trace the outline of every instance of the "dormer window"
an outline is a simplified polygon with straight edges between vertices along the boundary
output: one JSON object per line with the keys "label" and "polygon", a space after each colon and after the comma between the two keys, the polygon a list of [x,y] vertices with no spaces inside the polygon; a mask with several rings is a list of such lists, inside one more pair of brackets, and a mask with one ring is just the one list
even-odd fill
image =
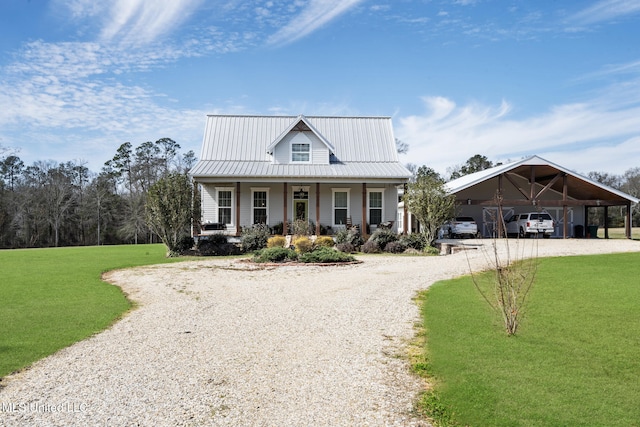
{"label": "dormer window", "polygon": [[295,162],[310,163],[310,153],[311,149],[309,143],[293,143],[291,146],[291,161]]}

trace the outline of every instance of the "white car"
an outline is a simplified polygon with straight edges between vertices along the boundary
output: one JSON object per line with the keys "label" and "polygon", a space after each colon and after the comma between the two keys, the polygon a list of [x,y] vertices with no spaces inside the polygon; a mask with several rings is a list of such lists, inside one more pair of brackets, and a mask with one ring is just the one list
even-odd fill
{"label": "white car", "polygon": [[453,219],[446,223],[441,229],[443,236],[448,238],[467,237],[476,237],[478,234],[478,230],[476,221],[471,217],[461,216]]}
{"label": "white car", "polygon": [[536,235],[542,234],[544,238],[549,238],[554,232],[554,227],[555,225],[552,216],[546,212],[532,212],[530,213],[513,214],[506,222],[506,228],[507,236],[511,236],[528,237],[535,234]]}

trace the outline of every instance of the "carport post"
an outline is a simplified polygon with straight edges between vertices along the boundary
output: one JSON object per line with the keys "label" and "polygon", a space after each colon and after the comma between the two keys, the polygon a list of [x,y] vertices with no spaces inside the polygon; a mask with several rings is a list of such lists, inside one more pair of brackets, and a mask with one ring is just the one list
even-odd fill
{"label": "carport post", "polygon": [[625,230],[625,234],[626,238],[631,239],[632,237],[631,233],[632,227],[631,202],[627,202],[626,205],[626,213]]}
{"label": "carport post", "polygon": [[567,239],[567,216],[568,210],[567,201],[568,189],[568,185],[567,180],[568,182],[567,174],[563,174],[563,203],[564,201],[563,208],[563,239]]}

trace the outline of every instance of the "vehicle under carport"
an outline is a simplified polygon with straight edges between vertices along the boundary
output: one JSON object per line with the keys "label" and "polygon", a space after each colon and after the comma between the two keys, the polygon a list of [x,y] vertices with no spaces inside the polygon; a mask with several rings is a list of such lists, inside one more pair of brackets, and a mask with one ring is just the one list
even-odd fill
{"label": "vehicle under carport", "polygon": [[533,156],[519,161],[498,166],[461,177],[446,184],[448,191],[456,196],[458,208],[456,215],[472,216],[476,219],[480,233],[486,237],[499,236],[505,234],[501,227],[502,221],[498,221],[498,205],[503,219],[515,213],[535,211],[548,211],[554,218],[556,225],[554,237],[582,237],[593,230],[589,219],[591,209],[601,207],[605,210],[604,238],[609,238],[608,208],[620,206],[625,207],[625,236],[631,239],[631,205],[639,203],[639,199],[597,182],[537,156]]}

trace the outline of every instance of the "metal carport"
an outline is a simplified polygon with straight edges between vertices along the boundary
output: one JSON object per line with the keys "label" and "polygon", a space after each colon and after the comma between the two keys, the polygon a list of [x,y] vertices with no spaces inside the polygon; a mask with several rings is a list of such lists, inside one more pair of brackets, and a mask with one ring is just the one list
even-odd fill
{"label": "metal carport", "polygon": [[[589,209],[595,207],[604,207],[606,220],[608,216],[608,208],[614,206],[626,206],[625,221],[625,236],[631,239],[631,205],[640,202],[639,199],[595,181],[537,156],[533,156],[522,160],[498,166],[458,178],[447,183],[446,186],[450,194],[455,194],[461,215],[467,215],[484,218],[487,209],[496,209],[498,194],[501,200],[500,205],[513,211],[524,212],[530,210],[556,210],[558,223],[562,225],[558,235],[564,238],[571,237],[573,229],[569,226],[582,224],[586,228],[589,222]],[[605,219],[605,238],[608,238],[608,225]]]}

